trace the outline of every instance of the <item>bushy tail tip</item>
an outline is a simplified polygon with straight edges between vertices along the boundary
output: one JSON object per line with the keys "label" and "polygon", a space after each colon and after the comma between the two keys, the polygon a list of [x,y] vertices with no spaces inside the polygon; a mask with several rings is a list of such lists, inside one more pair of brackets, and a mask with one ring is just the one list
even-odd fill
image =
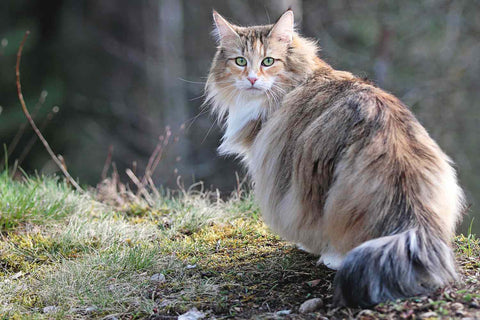
{"label": "bushy tail tip", "polygon": [[368,241],[350,251],[347,255],[340,269],[337,273],[334,282],[335,286],[334,303],[338,306],[355,306],[368,307],[385,301],[425,294],[448,284],[456,279],[455,263],[451,249],[447,243],[425,230],[418,228],[414,228],[398,234],[379,238]]}

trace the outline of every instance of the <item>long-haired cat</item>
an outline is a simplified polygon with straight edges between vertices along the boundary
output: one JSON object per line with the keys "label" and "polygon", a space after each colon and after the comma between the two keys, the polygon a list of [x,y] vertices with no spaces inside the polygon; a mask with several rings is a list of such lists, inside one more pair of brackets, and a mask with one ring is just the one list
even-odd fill
{"label": "long-haired cat", "polygon": [[368,306],[387,300],[427,293],[456,279],[455,265],[450,243],[463,207],[463,195],[450,161],[404,104],[395,97],[347,72],[335,70],[317,56],[318,47],[315,42],[302,37],[295,32],[293,11],[288,10],[272,25],[245,27],[232,25],[214,11],[213,16],[218,47],[206,85],[207,101],[225,125],[225,132],[219,150],[221,154],[233,154],[242,158],[254,182],[254,192],[265,221],[277,233],[308,251],[321,256],[320,261],[336,270],[334,301],[337,305]]}

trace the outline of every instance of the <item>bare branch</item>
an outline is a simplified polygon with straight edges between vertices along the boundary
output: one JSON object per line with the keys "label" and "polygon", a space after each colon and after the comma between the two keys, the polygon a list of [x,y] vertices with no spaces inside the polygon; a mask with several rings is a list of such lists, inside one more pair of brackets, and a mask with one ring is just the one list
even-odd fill
{"label": "bare branch", "polygon": [[35,132],[51,157],[52,159],[62,172],[70,184],[74,186],[77,191],[83,192],[83,190],[71,176],[62,164],[51,148],[46,140],[43,136],[33,120],[26,106],[21,89],[20,74],[20,64],[23,48],[27,38],[30,33],[31,32],[27,31],[24,36],[17,53],[16,70],[16,80],[17,92],[19,100],[21,104],[22,109],[27,119]]}

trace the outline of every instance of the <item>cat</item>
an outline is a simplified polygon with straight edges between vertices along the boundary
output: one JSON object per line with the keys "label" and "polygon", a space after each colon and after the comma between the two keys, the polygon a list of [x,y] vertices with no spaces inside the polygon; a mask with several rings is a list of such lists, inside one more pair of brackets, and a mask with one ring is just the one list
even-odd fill
{"label": "cat", "polygon": [[254,184],[254,193],[265,221],[271,229],[287,240],[299,244],[304,250],[321,256],[320,261],[337,271],[334,281],[334,304],[340,306],[371,306],[384,301],[424,294],[455,281],[457,275],[451,244],[455,229],[464,208],[464,197],[450,159],[431,138],[407,107],[394,96],[348,72],[335,70],[317,56],[318,48],[316,42],[301,36],[294,30],[294,12],[289,9],[272,25],[245,27],[233,25],[213,10],[214,32],[218,46],[206,84],[206,102],[222,122],[225,130],[219,150],[221,155],[236,155],[245,164]]}

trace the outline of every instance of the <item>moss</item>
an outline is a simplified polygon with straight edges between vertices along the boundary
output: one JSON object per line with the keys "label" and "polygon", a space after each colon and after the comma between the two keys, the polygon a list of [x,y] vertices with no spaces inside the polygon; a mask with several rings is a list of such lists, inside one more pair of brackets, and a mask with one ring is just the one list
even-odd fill
{"label": "moss", "polygon": [[0,247],[3,248],[0,252],[0,275],[5,275],[20,272],[27,273],[35,271],[40,265],[56,263],[63,260],[75,259],[81,256],[85,253],[99,247],[100,245],[99,241],[94,237],[87,239],[82,243],[66,241],[54,234],[46,235],[40,232],[26,233],[14,233],[10,232],[0,242]]}

